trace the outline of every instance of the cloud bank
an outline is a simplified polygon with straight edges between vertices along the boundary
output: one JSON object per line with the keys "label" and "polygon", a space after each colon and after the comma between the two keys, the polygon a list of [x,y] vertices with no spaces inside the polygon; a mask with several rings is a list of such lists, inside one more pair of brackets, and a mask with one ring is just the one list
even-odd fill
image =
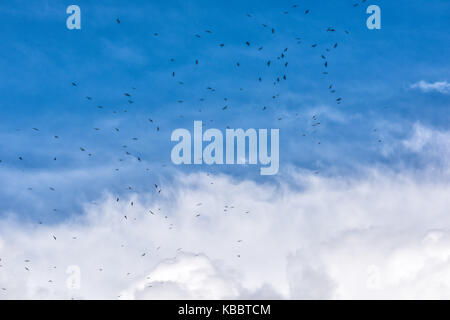
{"label": "cloud bank", "polygon": [[[405,169],[394,172],[381,167],[369,168],[354,176],[321,176],[297,169],[283,173],[277,183],[264,183],[205,173],[181,174],[159,195],[143,192],[119,201],[107,193],[94,204],[86,204],[81,215],[54,225],[24,223],[12,215],[0,221],[0,299],[252,299],[256,298],[293,299],[365,299],[448,298],[450,294],[450,217],[448,213],[450,188],[447,162],[421,170]],[[427,148],[434,151],[430,156],[440,157],[448,147],[449,135],[417,124],[408,140],[404,141],[404,147],[420,154]],[[70,285],[74,279],[73,268],[78,271],[79,287]]]}

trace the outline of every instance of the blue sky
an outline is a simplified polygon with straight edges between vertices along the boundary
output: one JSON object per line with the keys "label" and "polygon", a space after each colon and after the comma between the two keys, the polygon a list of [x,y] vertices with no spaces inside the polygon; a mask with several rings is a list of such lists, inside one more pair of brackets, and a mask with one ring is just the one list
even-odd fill
{"label": "blue sky", "polygon": [[[135,0],[57,1],[9,0],[0,4],[0,299],[91,299],[217,298],[232,299],[277,298],[296,299],[383,299],[448,298],[450,294],[450,215],[450,156],[449,1],[362,0],[316,1],[139,1]],[[201,120],[206,128],[280,129],[279,173],[274,176],[261,176],[258,165],[175,166],[171,161],[171,133],[177,128],[193,129],[194,120]],[[81,8],[82,30],[66,29],[66,8],[73,3]],[[366,8],[373,4],[381,7],[381,30],[368,30]],[[82,287],[69,286],[78,269]]]}
{"label": "blue sky", "polygon": [[[405,166],[420,170],[424,164],[413,154],[399,147],[397,142],[410,136],[414,124],[419,123],[437,130],[449,130],[448,95],[438,91],[425,92],[410,87],[421,80],[431,83],[448,80],[449,61],[447,55],[449,44],[448,21],[449,5],[448,1],[372,1],[353,7],[354,1],[229,1],[220,3],[207,1],[84,1],[75,2],[82,10],[82,30],[66,29],[66,8],[72,2],[32,1],[10,1],[0,4],[0,93],[0,175],[3,179],[0,189],[0,215],[16,214],[25,219],[57,221],[77,213],[83,203],[94,201],[106,191],[119,196],[132,192],[155,191],[154,183],[163,187],[181,172],[203,171],[228,174],[237,179],[245,178],[265,183],[288,179],[286,169],[292,167],[314,171],[325,176],[357,174],[357,168],[363,166],[383,166],[393,170]],[[258,167],[218,166],[175,167],[170,160],[170,133],[177,128],[192,128],[194,120],[201,120],[210,128],[280,128],[280,175],[273,177],[260,177]],[[382,30],[367,30],[365,9],[370,4],[380,5],[382,12]],[[324,75],[324,61],[320,55],[326,56],[328,74]],[[284,75],[288,78],[275,85],[273,80]],[[327,27],[334,27],[337,32],[326,32]],[[336,92],[331,94],[328,89],[331,83]],[[286,48],[285,58],[277,59]],[[335,104],[338,97],[343,99],[342,104]]]}

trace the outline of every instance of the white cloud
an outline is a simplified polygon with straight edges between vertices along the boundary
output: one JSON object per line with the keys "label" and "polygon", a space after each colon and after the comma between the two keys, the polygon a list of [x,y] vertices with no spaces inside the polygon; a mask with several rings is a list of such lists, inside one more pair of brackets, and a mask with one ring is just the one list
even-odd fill
{"label": "white cloud", "polygon": [[443,94],[449,94],[450,92],[450,85],[447,81],[435,82],[427,82],[422,80],[418,82],[412,85],[411,84],[411,88],[418,89],[424,92],[433,92],[433,91],[442,93]]}
{"label": "white cloud", "polygon": [[[450,222],[448,215],[450,186],[445,182],[426,183],[408,176],[376,173],[359,180],[326,179],[293,172],[295,181],[303,186],[302,190],[285,186],[262,185],[247,181],[236,182],[225,176],[209,177],[203,174],[182,177],[179,187],[170,190],[176,201],[150,199],[146,194],[117,205],[114,199],[106,197],[100,206],[86,206],[86,217],[54,226],[17,225],[13,220],[2,221],[0,256],[2,260],[0,284],[8,290],[1,292],[3,298],[179,298],[243,298],[247,297],[316,298],[370,298],[441,297],[450,293],[450,284],[447,279],[450,238],[446,230]],[[71,291],[66,288],[66,267],[77,264],[81,269],[81,291]]]}
{"label": "white cloud", "polygon": [[[450,197],[449,176],[435,170],[391,172],[381,169],[369,169],[362,175],[350,177],[322,177],[295,169],[279,179],[279,184],[262,183],[203,173],[180,176],[160,195],[141,193],[119,201],[108,195],[97,201],[98,205],[86,204],[82,216],[56,225],[39,225],[19,223],[12,217],[0,221],[0,298],[48,299],[59,298],[101,299],[214,298],[317,298],[321,299],[370,298],[447,298],[450,294]],[[423,154],[430,143],[438,143],[434,148],[446,148],[450,137],[448,133],[432,130],[417,125],[413,134],[404,144],[410,150]],[[67,266],[80,266],[82,287],[78,290],[67,288]]]}
{"label": "white cloud", "polygon": [[429,128],[417,122],[413,127],[410,137],[403,141],[403,145],[406,149],[419,155],[422,160],[426,162],[429,166],[438,165],[445,169],[446,168],[450,168],[450,132]]}
{"label": "white cloud", "polygon": [[123,292],[120,297],[125,299],[219,299],[234,298],[239,295],[239,286],[235,279],[230,278],[226,273],[220,272],[219,267],[215,266],[209,258],[204,255],[181,253],[176,258],[163,261],[150,273],[146,276],[144,280],[139,281]]}

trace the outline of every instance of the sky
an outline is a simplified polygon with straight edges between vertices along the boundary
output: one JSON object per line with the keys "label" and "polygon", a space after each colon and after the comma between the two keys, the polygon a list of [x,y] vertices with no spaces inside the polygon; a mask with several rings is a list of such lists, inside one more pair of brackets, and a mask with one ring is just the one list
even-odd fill
{"label": "sky", "polygon": [[[449,1],[230,1],[222,2],[200,1],[23,1],[16,0],[0,3],[0,182],[0,298],[52,299],[247,298],[447,298],[450,294],[448,193],[450,165],[449,62]],[[206,128],[280,129],[279,173],[273,176],[260,176],[259,165],[174,165],[171,160],[171,133],[180,127],[193,131],[194,121],[202,121]],[[81,7],[81,30],[68,30],[66,8],[73,3]],[[381,8],[381,30],[366,28],[367,7],[373,4]],[[68,266],[80,266],[82,288],[68,288]]]}

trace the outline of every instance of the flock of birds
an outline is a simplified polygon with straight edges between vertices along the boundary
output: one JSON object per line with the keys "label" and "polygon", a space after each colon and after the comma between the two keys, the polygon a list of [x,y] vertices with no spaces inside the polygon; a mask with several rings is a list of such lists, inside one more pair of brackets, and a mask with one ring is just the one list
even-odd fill
{"label": "flock of birds", "polygon": [[[264,68],[272,68],[277,64],[278,70],[285,70],[270,81],[275,86],[288,79],[287,72],[289,65],[287,58],[289,51],[287,47],[281,49],[276,59],[266,59]],[[106,108],[101,104],[95,103],[96,99],[91,95],[84,97],[89,103],[94,104],[97,109],[104,110],[111,110],[112,113],[117,114],[128,111],[135,102],[135,93],[137,89],[131,86],[129,90],[124,90],[123,94],[124,102],[129,106],[122,110],[113,110]],[[323,68],[320,72],[324,75],[328,75],[329,62],[328,57],[332,51],[338,49],[339,43],[335,42],[317,53],[323,61]],[[167,228],[170,230],[175,230],[175,224],[170,221],[170,217],[162,213],[161,208],[148,209],[148,214],[158,216],[167,221]],[[336,93],[336,88],[335,84],[329,83],[327,86],[327,91],[334,96],[334,102],[338,105],[343,104],[343,98]],[[122,145],[121,147],[126,157],[133,157],[136,161],[144,163],[142,155],[128,151],[128,145]],[[160,126],[156,120],[150,117],[146,119],[147,124],[157,133],[161,131]],[[313,131],[321,125],[320,120],[317,115],[313,115],[309,122]],[[197,210],[193,214],[193,219],[201,219],[203,213],[200,209],[203,203],[196,203]],[[259,26],[271,34],[276,35],[277,31],[275,27],[270,26],[266,23]],[[84,146],[79,146],[79,151],[88,157],[92,157],[95,153]],[[27,272],[33,272],[32,261],[27,258],[24,262],[24,270]],[[226,214],[237,211],[233,205],[228,204],[223,206],[223,213]],[[300,9],[299,5],[292,5],[289,10],[303,10],[303,15],[310,15],[310,10],[306,8]],[[335,34],[341,31],[332,26],[324,26],[324,32]],[[221,111],[226,113],[229,108],[228,97],[223,98],[224,104],[221,108]],[[156,195],[162,194],[163,190],[159,183],[154,183],[154,191]],[[8,266],[7,259],[0,257],[0,272]],[[254,44],[249,40],[242,44],[244,47],[253,48]],[[177,79],[177,70],[170,70],[169,77]],[[82,85],[77,81],[74,81],[70,84],[75,90]],[[50,241],[58,241],[58,236],[52,233],[49,237]],[[216,88],[209,86],[205,89],[210,93],[216,93]],[[319,50],[317,42],[309,45],[312,50]],[[117,18],[115,22],[119,25],[129,23]],[[49,192],[59,192],[54,186],[48,186]],[[296,37],[295,42],[299,45],[303,44],[301,37]],[[204,34],[209,35],[214,34],[213,30],[207,29]],[[268,104],[260,107],[262,112],[268,110]],[[17,160],[23,162],[25,160],[23,155],[18,155]],[[272,100],[279,98],[279,94],[274,94],[269,98]],[[127,221],[134,218],[124,215],[122,220]],[[264,50],[264,46],[256,46],[256,49],[260,52]],[[195,66],[200,64],[199,59],[192,59]],[[198,38],[202,38],[202,33],[197,33],[192,36]],[[142,252],[141,257],[149,256],[150,252]],[[226,43],[217,43],[220,48],[226,47]],[[125,189],[129,191],[134,191],[132,186],[126,186]],[[255,78],[259,82],[264,81],[260,75]],[[121,128],[114,128],[115,133],[121,133]],[[53,135],[53,139],[58,140],[62,138],[58,135]],[[211,179],[210,184],[214,184],[213,177],[208,172],[208,175]],[[341,30],[346,36],[351,33],[347,30]],[[30,129],[36,132],[40,132],[39,128],[35,127]],[[249,210],[242,210],[242,214],[250,214]],[[235,67],[241,67],[241,62],[237,61]],[[248,19],[253,19],[252,14],[246,14]],[[122,202],[118,195],[115,199],[116,202]],[[178,98],[177,103],[184,103],[184,100]],[[0,287],[0,292],[8,290],[4,287]],[[176,83],[183,86],[184,82],[180,80]],[[98,268],[98,272],[103,272],[103,266]],[[242,243],[244,239],[237,239],[237,243]],[[93,128],[94,131],[100,131],[102,128]],[[133,137],[131,141],[137,141],[138,137]],[[75,242],[79,237],[73,236],[72,238]],[[360,4],[355,2],[352,6],[356,7]],[[52,157],[52,161],[57,161],[57,157]],[[53,283],[53,279],[49,279],[47,283]],[[135,206],[132,200],[128,205]],[[237,258],[241,257],[240,253],[236,253]],[[290,11],[284,11],[283,14],[289,14]],[[37,221],[39,225],[44,223],[41,221]],[[205,98],[200,98],[200,101],[205,101]],[[277,117],[277,120],[282,120],[282,117]],[[115,171],[120,171],[120,168],[115,168]],[[148,168],[144,168],[147,172],[151,170]],[[0,165],[4,164],[0,158]],[[125,161],[122,157],[119,162]],[[157,37],[159,33],[152,34]],[[174,58],[169,60],[174,63]],[[176,251],[182,251],[181,247]],[[363,3],[367,0],[360,0]],[[239,88],[240,92],[244,89]],[[31,187],[27,190],[32,191]],[[53,209],[55,212],[59,209]],[[156,250],[160,249],[159,245]],[[203,112],[200,108],[199,112]],[[306,136],[305,132],[302,136]]]}

